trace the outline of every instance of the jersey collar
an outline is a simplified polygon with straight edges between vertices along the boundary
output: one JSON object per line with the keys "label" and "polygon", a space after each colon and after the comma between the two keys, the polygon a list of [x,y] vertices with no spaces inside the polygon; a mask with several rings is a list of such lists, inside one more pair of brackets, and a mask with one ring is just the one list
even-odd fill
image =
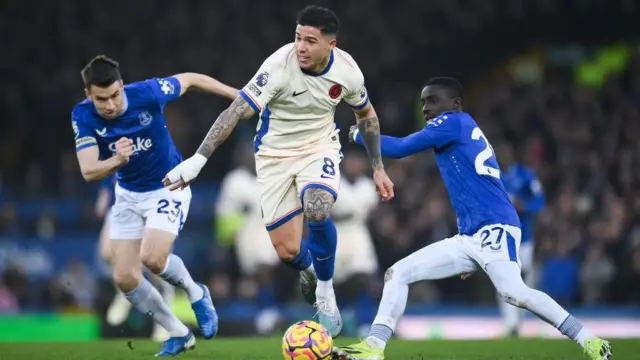
{"label": "jersey collar", "polygon": [[334,61],[334,54],[333,49],[330,54],[330,58],[328,63],[326,67],[321,71],[319,72],[315,72],[301,68],[301,70],[304,74],[317,77],[317,76],[321,76],[327,73],[331,68]]}

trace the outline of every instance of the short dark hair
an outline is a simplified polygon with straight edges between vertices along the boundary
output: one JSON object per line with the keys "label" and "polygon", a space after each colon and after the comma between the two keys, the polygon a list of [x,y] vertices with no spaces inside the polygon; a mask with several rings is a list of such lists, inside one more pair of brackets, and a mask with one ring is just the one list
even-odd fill
{"label": "short dark hair", "polygon": [[303,26],[310,26],[318,28],[323,35],[328,35],[337,36],[339,28],[339,20],[336,14],[332,11],[323,7],[313,5],[309,5],[299,12],[297,16],[297,24]]}
{"label": "short dark hair", "polygon": [[452,77],[434,77],[429,80],[424,86],[440,86],[448,91],[452,98],[459,97],[462,101],[463,97],[463,87],[461,83],[456,79]]}
{"label": "short dark hair", "polygon": [[119,63],[116,61],[104,55],[96,55],[81,71],[81,75],[86,88],[89,89],[92,84],[99,87],[107,87],[117,81],[122,80],[119,68]]}

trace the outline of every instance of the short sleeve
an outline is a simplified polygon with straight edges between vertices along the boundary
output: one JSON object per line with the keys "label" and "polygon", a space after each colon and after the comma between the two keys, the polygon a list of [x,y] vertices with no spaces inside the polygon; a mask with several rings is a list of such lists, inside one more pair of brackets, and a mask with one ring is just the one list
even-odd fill
{"label": "short sleeve", "polygon": [[75,108],[72,114],[72,127],[74,132],[76,151],[79,151],[85,148],[98,145],[94,134],[94,130],[83,122],[81,116]]}
{"label": "short sleeve", "polygon": [[358,110],[363,109],[369,102],[369,98],[367,90],[364,83],[364,76],[358,68],[354,69],[355,74],[354,78],[351,82],[353,83],[348,85],[343,100],[353,108],[353,109]]}
{"label": "short sleeve", "polygon": [[153,95],[160,104],[165,104],[180,97],[181,87],[180,83],[178,79],[174,77],[168,77],[166,78],[156,78],[150,79],[145,81],[151,90]]}
{"label": "short sleeve", "polygon": [[277,95],[282,88],[282,84],[286,81],[286,73],[283,65],[273,55],[265,61],[252,79],[246,86],[241,89],[240,94],[250,105],[258,114],[270,101],[273,97]]}

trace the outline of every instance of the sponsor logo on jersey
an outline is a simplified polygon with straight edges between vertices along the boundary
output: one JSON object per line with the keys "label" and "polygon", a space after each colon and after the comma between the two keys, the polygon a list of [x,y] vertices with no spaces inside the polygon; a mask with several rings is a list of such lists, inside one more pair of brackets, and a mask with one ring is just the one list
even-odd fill
{"label": "sponsor logo on jersey", "polygon": [[269,75],[269,73],[265,71],[261,73],[256,77],[256,84],[260,87],[262,87],[266,85],[268,81]]}
{"label": "sponsor logo on jersey", "polygon": [[138,114],[138,116],[139,122],[140,120],[140,125],[145,126],[149,125],[153,120],[153,118],[151,114],[148,111],[144,111]]}
{"label": "sponsor logo on jersey", "polygon": [[[139,137],[135,139],[133,146],[133,152],[136,153],[142,151],[146,151],[150,150],[153,145],[153,143],[151,139],[145,139]],[[115,142],[111,143],[110,143],[108,147],[111,152],[115,153],[116,151],[116,143]]]}
{"label": "sponsor logo on jersey", "polygon": [[259,97],[262,93],[261,91],[255,84],[251,83],[247,86],[247,90],[248,90],[255,95]]}
{"label": "sponsor logo on jersey", "polygon": [[158,82],[160,86],[160,90],[166,95],[171,95],[175,93],[175,88],[174,86],[169,80],[165,79],[157,79]]}
{"label": "sponsor logo on jersey", "polygon": [[86,136],[85,137],[77,138],[75,142],[76,142],[76,148],[81,147],[85,145],[96,145],[97,143],[95,138],[94,137]]}

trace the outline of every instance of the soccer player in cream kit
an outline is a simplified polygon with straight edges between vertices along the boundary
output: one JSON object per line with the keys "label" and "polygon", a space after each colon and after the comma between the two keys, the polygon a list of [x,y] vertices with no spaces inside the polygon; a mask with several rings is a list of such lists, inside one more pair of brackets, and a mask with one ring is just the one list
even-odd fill
{"label": "soccer player in cream kit", "polygon": [[[241,119],[249,119],[255,112],[260,114],[254,145],[257,175],[261,188],[261,205],[264,222],[274,246],[281,260],[300,272],[302,287],[306,300],[317,307],[320,322],[335,336],[341,332],[342,324],[332,285],[337,239],[335,226],[330,216],[332,207],[339,194],[341,147],[334,119],[335,108],[343,100],[353,109],[372,163],[374,183],[384,201],[393,198],[393,185],[385,172],[380,153],[380,130],[378,118],[367,94],[362,73],[351,56],[337,47],[338,18],[331,10],[309,5],[298,14],[294,42],[283,46],[265,60],[253,78],[240,92],[240,96],[217,118],[197,152],[168,173],[164,183],[172,189],[180,189],[192,182],[215,150],[221,145]],[[301,241],[304,221],[309,226],[309,241]]]}
{"label": "soccer player in cream kit", "polygon": [[142,264],[169,283],[184,290],[191,302],[201,332],[206,339],[212,338],[217,332],[218,320],[208,289],[204,285],[194,282],[181,259],[170,251],[187,217],[191,196],[189,187],[173,193],[162,185],[163,175],[183,159],[169,135],[163,112],[165,104],[179,97],[190,87],[234,99],[237,91],[205,75],[186,73],[166,78],[156,78],[124,85],[119,70],[118,63],[104,56],[96,56],[81,72],[87,98],[75,106],[72,112],[72,125],[74,130],[77,155],[83,177],[88,181],[99,181],[116,172],[115,201],[110,216],[110,243],[112,254],[114,282],[136,309],[150,316],[170,333],[170,337],[156,356],[173,356],[194,346],[195,338],[191,331],[173,315],[159,293],[142,275]]}

